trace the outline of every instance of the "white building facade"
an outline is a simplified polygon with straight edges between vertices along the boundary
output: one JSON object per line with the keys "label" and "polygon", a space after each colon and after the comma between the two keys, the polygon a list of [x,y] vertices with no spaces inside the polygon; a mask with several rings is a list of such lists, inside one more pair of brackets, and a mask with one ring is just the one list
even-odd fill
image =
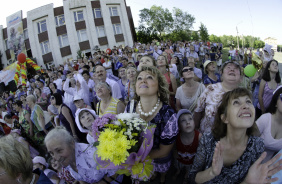
{"label": "white building facade", "polygon": [[[81,0],[63,0],[63,6],[54,8],[52,4],[42,6],[27,12],[27,17],[23,19],[23,23],[25,42],[28,57],[36,58],[37,64],[43,67],[53,65],[58,66],[68,59],[77,59],[77,52],[80,51],[87,56],[92,56],[92,55],[97,47],[103,50],[121,45],[126,46],[133,46],[133,44],[136,39],[136,35],[130,7],[126,6],[125,0],[103,0],[99,1]],[[1,27],[0,50],[3,55],[2,58],[2,65],[3,63],[5,68],[9,63],[11,58],[9,49],[7,49],[7,28]]]}

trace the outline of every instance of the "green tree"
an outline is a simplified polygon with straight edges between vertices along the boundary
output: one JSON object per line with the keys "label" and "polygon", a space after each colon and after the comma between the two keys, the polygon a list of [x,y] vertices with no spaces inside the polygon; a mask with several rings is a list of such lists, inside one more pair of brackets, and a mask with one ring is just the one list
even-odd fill
{"label": "green tree", "polygon": [[208,41],[209,40],[209,36],[208,31],[205,25],[201,22],[201,24],[199,28],[200,30],[200,36],[202,41]]}
{"label": "green tree", "polygon": [[199,35],[197,31],[193,31],[191,35],[192,39],[193,40],[194,40],[198,41],[200,37],[199,36]]}
{"label": "green tree", "polygon": [[193,23],[195,23],[195,17],[190,14],[186,12],[184,12],[180,9],[175,7],[173,9],[173,31],[188,31],[193,27]]}
{"label": "green tree", "polygon": [[140,25],[138,29],[136,35],[137,33],[137,41],[143,43],[150,43],[155,39],[160,40],[160,39],[157,34],[155,30],[151,27],[146,28],[145,26],[141,25]]}
{"label": "green tree", "polygon": [[150,27],[148,28],[153,29],[159,34],[160,38],[163,32],[167,32],[173,25],[173,18],[171,13],[167,8],[165,9],[162,8],[162,6],[158,6],[154,5],[149,9],[145,8],[141,10],[140,11],[139,18],[140,16],[140,23],[145,25],[145,27]]}

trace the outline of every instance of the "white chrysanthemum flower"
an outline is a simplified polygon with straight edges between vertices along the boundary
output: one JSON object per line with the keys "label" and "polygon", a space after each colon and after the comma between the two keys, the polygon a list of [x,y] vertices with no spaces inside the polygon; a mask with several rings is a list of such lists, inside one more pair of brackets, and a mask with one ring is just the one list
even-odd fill
{"label": "white chrysanthemum flower", "polygon": [[141,116],[139,114],[135,113],[121,113],[117,115],[116,118],[119,119],[123,120],[125,119],[129,120],[128,119],[138,118]]}

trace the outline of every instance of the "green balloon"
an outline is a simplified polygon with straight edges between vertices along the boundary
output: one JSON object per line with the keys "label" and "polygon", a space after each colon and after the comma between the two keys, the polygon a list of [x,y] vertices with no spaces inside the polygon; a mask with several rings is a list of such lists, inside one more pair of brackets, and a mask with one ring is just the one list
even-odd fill
{"label": "green balloon", "polygon": [[193,37],[190,38],[193,39]]}
{"label": "green balloon", "polygon": [[229,56],[228,59],[231,60],[231,56]]}
{"label": "green balloon", "polygon": [[253,66],[255,65],[249,64],[251,65],[247,65],[244,69],[244,74],[249,77],[253,77],[257,71],[257,69]]}
{"label": "green balloon", "polygon": [[158,47],[160,43],[158,42],[156,44]]}

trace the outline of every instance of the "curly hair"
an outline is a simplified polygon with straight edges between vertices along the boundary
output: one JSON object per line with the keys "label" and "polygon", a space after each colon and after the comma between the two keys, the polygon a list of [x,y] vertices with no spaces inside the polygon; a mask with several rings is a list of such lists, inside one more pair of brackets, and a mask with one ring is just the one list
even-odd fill
{"label": "curly hair", "polygon": [[[240,88],[240,87],[225,93],[222,98],[221,103],[218,108],[215,117],[214,124],[212,129],[212,133],[215,138],[218,139],[225,137],[227,134],[227,124],[222,120],[221,115],[224,115],[226,118],[228,115],[227,113],[228,107],[233,99],[244,96],[248,96],[251,100],[252,98],[252,96],[250,92],[245,88]],[[249,128],[248,128],[246,133],[248,136],[251,135],[255,135],[253,134],[257,131],[255,123],[253,123],[253,125]]]}
{"label": "curly hair", "polygon": [[[165,102],[163,103],[168,103],[169,99],[168,93],[169,95],[168,87],[168,83],[167,83],[165,78],[164,77],[156,67],[152,66],[142,66],[140,70],[137,74],[136,76],[136,80],[137,82],[137,78],[141,72],[145,71],[151,74],[157,78],[158,82],[158,90],[160,101]],[[136,93],[137,90],[135,90],[135,96],[135,100],[139,101],[140,100],[140,96]]]}

